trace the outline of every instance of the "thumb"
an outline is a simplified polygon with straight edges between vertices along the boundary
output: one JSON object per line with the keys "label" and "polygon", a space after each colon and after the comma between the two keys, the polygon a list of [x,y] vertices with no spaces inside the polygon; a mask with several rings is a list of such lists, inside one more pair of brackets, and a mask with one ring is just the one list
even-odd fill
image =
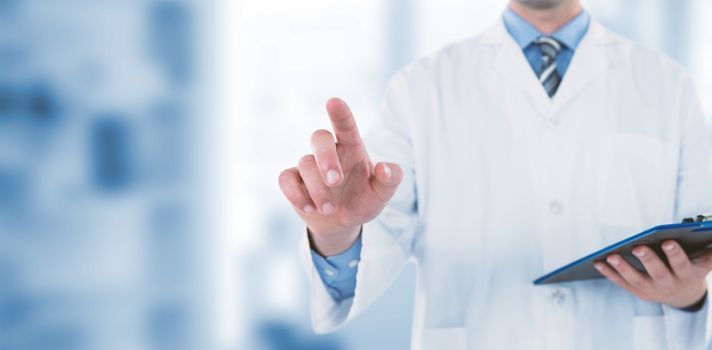
{"label": "thumb", "polygon": [[381,201],[386,202],[391,199],[402,179],[403,173],[401,169],[397,164],[393,163],[379,162],[374,168],[374,174],[371,179],[371,183],[378,197]]}

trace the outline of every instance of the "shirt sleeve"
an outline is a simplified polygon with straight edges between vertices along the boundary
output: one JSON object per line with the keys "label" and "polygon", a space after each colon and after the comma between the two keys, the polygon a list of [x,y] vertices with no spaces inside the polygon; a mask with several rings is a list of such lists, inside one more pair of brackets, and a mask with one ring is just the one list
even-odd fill
{"label": "shirt sleeve", "polygon": [[338,255],[325,257],[316,252],[312,249],[311,254],[314,265],[327,289],[332,298],[337,302],[354,296],[356,285],[356,275],[362,247],[361,237],[360,235],[353,245],[346,251]]}
{"label": "shirt sleeve", "polygon": [[705,306],[708,293],[706,291],[704,295],[699,301],[698,301],[692,305],[687,307],[681,308],[678,309],[684,311],[689,312],[697,312],[701,310]]}

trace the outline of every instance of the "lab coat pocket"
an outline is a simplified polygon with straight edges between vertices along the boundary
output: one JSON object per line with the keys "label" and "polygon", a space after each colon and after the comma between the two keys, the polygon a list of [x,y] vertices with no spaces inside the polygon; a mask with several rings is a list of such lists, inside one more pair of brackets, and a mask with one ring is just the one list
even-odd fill
{"label": "lab coat pocket", "polygon": [[[618,228],[622,233],[631,234],[630,230],[635,230],[652,225],[658,224],[669,216],[674,197],[674,178],[670,175],[674,168],[672,154],[673,150],[669,144],[652,137],[616,132],[610,132],[602,135],[598,146],[597,191],[596,211],[598,220],[603,227]],[[605,237],[616,240],[623,237]]]}
{"label": "lab coat pocket", "polygon": [[633,333],[634,349],[639,350],[659,350],[668,349],[665,329],[664,316],[659,315],[647,316],[635,316],[633,320]]}
{"label": "lab coat pocket", "polygon": [[429,328],[425,328],[422,333],[422,337],[419,349],[416,345],[415,349],[422,350],[438,350],[442,349],[455,350],[467,350],[467,344],[466,327],[462,326],[463,327],[449,327]]}

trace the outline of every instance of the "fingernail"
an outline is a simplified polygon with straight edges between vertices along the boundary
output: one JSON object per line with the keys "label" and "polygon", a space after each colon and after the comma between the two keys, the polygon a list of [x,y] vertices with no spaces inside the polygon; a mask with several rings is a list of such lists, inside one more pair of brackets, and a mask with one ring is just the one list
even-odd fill
{"label": "fingernail", "polygon": [[384,163],[384,171],[386,175],[387,178],[390,178],[392,174],[392,172],[390,168],[387,164]]}
{"label": "fingernail", "polygon": [[633,252],[634,255],[638,257],[643,257],[647,254],[646,253],[644,249],[634,249]]}
{"label": "fingernail", "polygon": [[601,263],[595,263],[594,266],[598,271],[602,271],[603,267],[602,267]]}
{"label": "fingernail", "polygon": [[315,208],[310,205],[306,205],[303,210],[306,214],[310,214],[314,212]]}
{"label": "fingernail", "polygon": [[334,170],[328,170],[326,174],[326,178],[327,184],[336,184],[339,180],[340,176],[338,172]]}
{"label": "fingernail", "polygon": [[669,252],[673,250],[674,248],[674,244],[671,242],[665,242],[667,243],[663,244],[663,248],[664,250]]}
{"label": "fingernail", "polygon": [[618,266],[620,262],[619,257],[615,256],[611,256],[607,258],[607,261],[614,266]]}
{"label": "fingernail", "polygon": [[335,209],[334,205],[330,202],[326,202],[322,207],[322,211],[326,214],[330,214],[333,213]]}

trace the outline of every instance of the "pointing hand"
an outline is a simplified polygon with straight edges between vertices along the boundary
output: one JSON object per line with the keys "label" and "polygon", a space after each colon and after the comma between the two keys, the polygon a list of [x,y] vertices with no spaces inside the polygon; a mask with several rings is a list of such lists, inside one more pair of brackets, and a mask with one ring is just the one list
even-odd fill
{"label": "pointing hand", "polygon": [[333,98],[327,102],[326,107],[334,130],[334,134],[326,130],[317,130],[311,135],[312,154],[303,156],[295,167],[284,170],[279,177],[279,184],[282,191],[312,233],[312,240],[319,252],[326,256],[335,255],[347,249],[357,238],[361,225],[375,218],[382,210],[394,194],[402,178],[402,171],[397,164],[381,162],[375,165],[371,163],[349,107],[341,99]]}

